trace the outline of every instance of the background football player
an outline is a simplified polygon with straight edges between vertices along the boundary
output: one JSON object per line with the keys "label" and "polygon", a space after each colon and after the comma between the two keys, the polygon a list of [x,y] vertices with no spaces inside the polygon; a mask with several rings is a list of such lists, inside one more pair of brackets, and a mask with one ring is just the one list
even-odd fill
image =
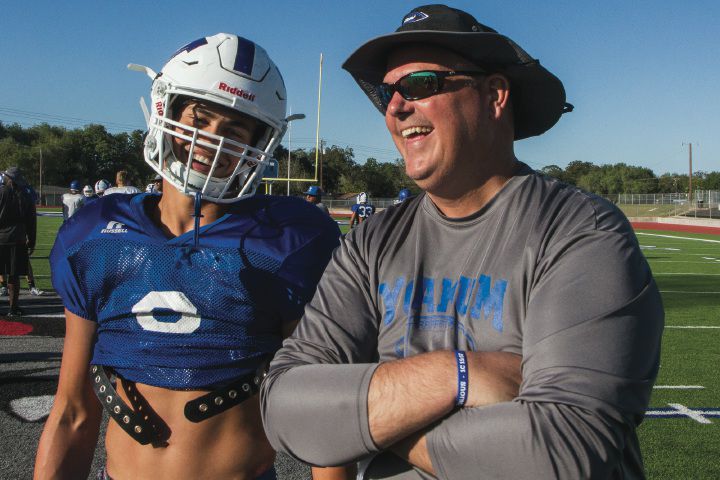
{"label": "background football player", "polygon": [[101,179],[96,182],[94,187],[95,193],[98,197],[102,196],[107,189],[110,188],[110,182],[104,179]]}
{"label": "background football player", "polygon": [[[253,195],[264,170],[287,127],[285,86],[277,68],[260,45],[235,35],[219,34],[194,41],[180,49],[158,74],[149,68],[130,65],[152,77],[152,112],[146,112],[149,129],[144,148],[145,159],[163,179],[163,194],[106,195],[84,208],[61,228],[51,255],[53,283],[66,307],[67,328],[57,395],[39,444],[35,468],[35,478],[87,478],[104,406],[111,417],[105,441],[107,460],[104,476],[120,478],[274,478],[274,452],[264,436],[256,393],[263,364],[278,348],[295,325],[339,239],[338,225],[312,205],[298,198]],[[109,382],[112,375],[118,376],[115,387]]]}
{"label": "background football player", "polygon": [[69,189],[69,193],[63,193],[62,198],[63,218],[66,220],[73,215],[84,205],[85,197],[81,192],[81,183],[77,180],[72,180]]}
{"label": "background football player", "polygon": [[369,203],[367,192],[362,192],[356,196],[357,203],[351,207],[352,214],[350,220],[350,228],[353,228],[357,224],[361,223],[371,217],[375,212],[375,206]]}

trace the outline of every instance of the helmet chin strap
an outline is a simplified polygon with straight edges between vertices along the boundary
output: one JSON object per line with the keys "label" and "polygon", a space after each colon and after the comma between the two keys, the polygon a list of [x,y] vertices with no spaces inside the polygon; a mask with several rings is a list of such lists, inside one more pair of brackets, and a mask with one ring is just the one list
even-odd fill
{"label": "helmet chin strap", "polygon": [[198,191],[194,193],[194,214],[190,215],[194,218],[194,244],[195,248],[199,248],[199,236],[200,220],[203,216],[201,213],[201,207],[202,193]]}

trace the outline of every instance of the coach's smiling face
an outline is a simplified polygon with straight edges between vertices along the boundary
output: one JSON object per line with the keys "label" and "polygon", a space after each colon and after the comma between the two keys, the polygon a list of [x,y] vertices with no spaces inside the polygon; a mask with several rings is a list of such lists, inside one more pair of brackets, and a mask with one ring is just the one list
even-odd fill
{"label": "coach's smiling face", "polygon": [[[398,93],[394,94],[387,107],[386,124],[398,149],[405,161],[407,174],[425,191],[434,192],[446,189],[448,185],[461,186],[457,184],[477,169],[477,154],[482,151],[485,129],[486,106],[482,103],[481,91],[470,76],[446,77],[443,90],[436,94],[420,100],[406,100]],[[475,70],[479,69],[458,55],[443,49],[432,47],[411,46],[398,49],[389,56],[388,71],[384,78],[384,83],[392,83],[413,72],[426,71]]]}
{"label": "coach's smiling face", "polygon": [[[410,73],[426,71],[447,72],[473,72],[468,75],[460,74],[446,77],[440,90],[435,94],[415,100],[406,100],[396,91],[389,100],[385,117],[387,127],[405,162],[406,174],[428,193],[435,203],[445,214],[458,217],[473,213],[498,191],[512,173],[514,162],[511,106],[509,99],[510,84],[506,77],[497,73],[483,73],[481,67],[451,51],[427,45],[410,45],[398,48],[390,54],[384,83],[393,84]],[[445,206],[458,206],[445,210]]]}

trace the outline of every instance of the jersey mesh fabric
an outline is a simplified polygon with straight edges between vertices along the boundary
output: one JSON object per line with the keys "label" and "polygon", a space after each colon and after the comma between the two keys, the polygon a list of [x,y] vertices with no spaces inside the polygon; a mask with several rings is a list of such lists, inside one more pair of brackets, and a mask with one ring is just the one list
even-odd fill
{"label": "jersey mesh fabric", "polygon": [[[254,370],[260,357],[273,353],[282,343],[277,333],[281,317],[277,313],[278,294],[288,296],[287,291],[279,292],[275,276],[281,264],[276,260],[258,252],[235,249],[143,244],[135,242],[119,242],[113,239],[94,239],[78,244],[68,252],[68,262],[74,272],[82,272],[78,277],[79,288],[85,295],[88,311],[98,313],[98,337],[92,362],[111,366],[126,379],[160,386],[193,388],[220,385]],[[195,330],[174,332],[146,330],[132,310],[151,292],[182,292],[201,318]],[[152,324],[178,324],[182,313],[163,307],[152,309]]]}

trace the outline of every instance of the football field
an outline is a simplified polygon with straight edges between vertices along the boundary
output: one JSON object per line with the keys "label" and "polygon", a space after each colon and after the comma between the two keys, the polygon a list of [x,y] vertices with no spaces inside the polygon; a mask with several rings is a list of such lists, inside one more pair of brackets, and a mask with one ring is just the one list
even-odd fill
{"label": "football field", "polygon": [[658,231],[638,231],[638,238],[649,261],[662,295],[666,316],[662,346],[661,365],[648,414],[639,431],[648,479],[720,479],[720,376],[718,372],[720,364],[720,236]]}
{"label": "football field", "polygon": [[[720,363],[720,236],[672,231],[639,230],[637,234],[644,253],[649,261],[662,295],[666,316],[660,370],[647,415],[639,430],[647,477],[651,479],[720,479]],[[50,296],[32,299],[25,296],[28,302],[41,300],[52,306],[54,313],[43,314],[33,321],[33,308],[25,321],[39,327],[28,336],[48,336],[48,344],[35,353],[19,344],[30,340],[17,337],[0,337],[0,342],[7,347],[16,343],[17,348],[4,348],[0,354],[0,388],[5,390],[0,399],[0,429],[4,432],[16,432],[27,437],[20,441],[1,442],[5,462],[0,462],[0,478],[9,473],[4,467],[13,464],[11,478],[28,478],[43,418],[23,418],[15,412],[6,411],[23,399],[8,397],[16,395],[39,399],[45,399],[53,392],[61,346],[58,337],[63,331],[60,304],[50,302]],[[50,290],[48,255],[61,219],[56,217],[38,217],[38,244],[32,261],[37,285],[44,290]],[[53,369],[42,374],[36,365],[25,371],[19,364],[44,358],[53,364]],[[284,471],[280,470],[280,478],[292,478],[300,473],[294,465]],[[22,289],[26,288],[25,281],[21,280]]]}

